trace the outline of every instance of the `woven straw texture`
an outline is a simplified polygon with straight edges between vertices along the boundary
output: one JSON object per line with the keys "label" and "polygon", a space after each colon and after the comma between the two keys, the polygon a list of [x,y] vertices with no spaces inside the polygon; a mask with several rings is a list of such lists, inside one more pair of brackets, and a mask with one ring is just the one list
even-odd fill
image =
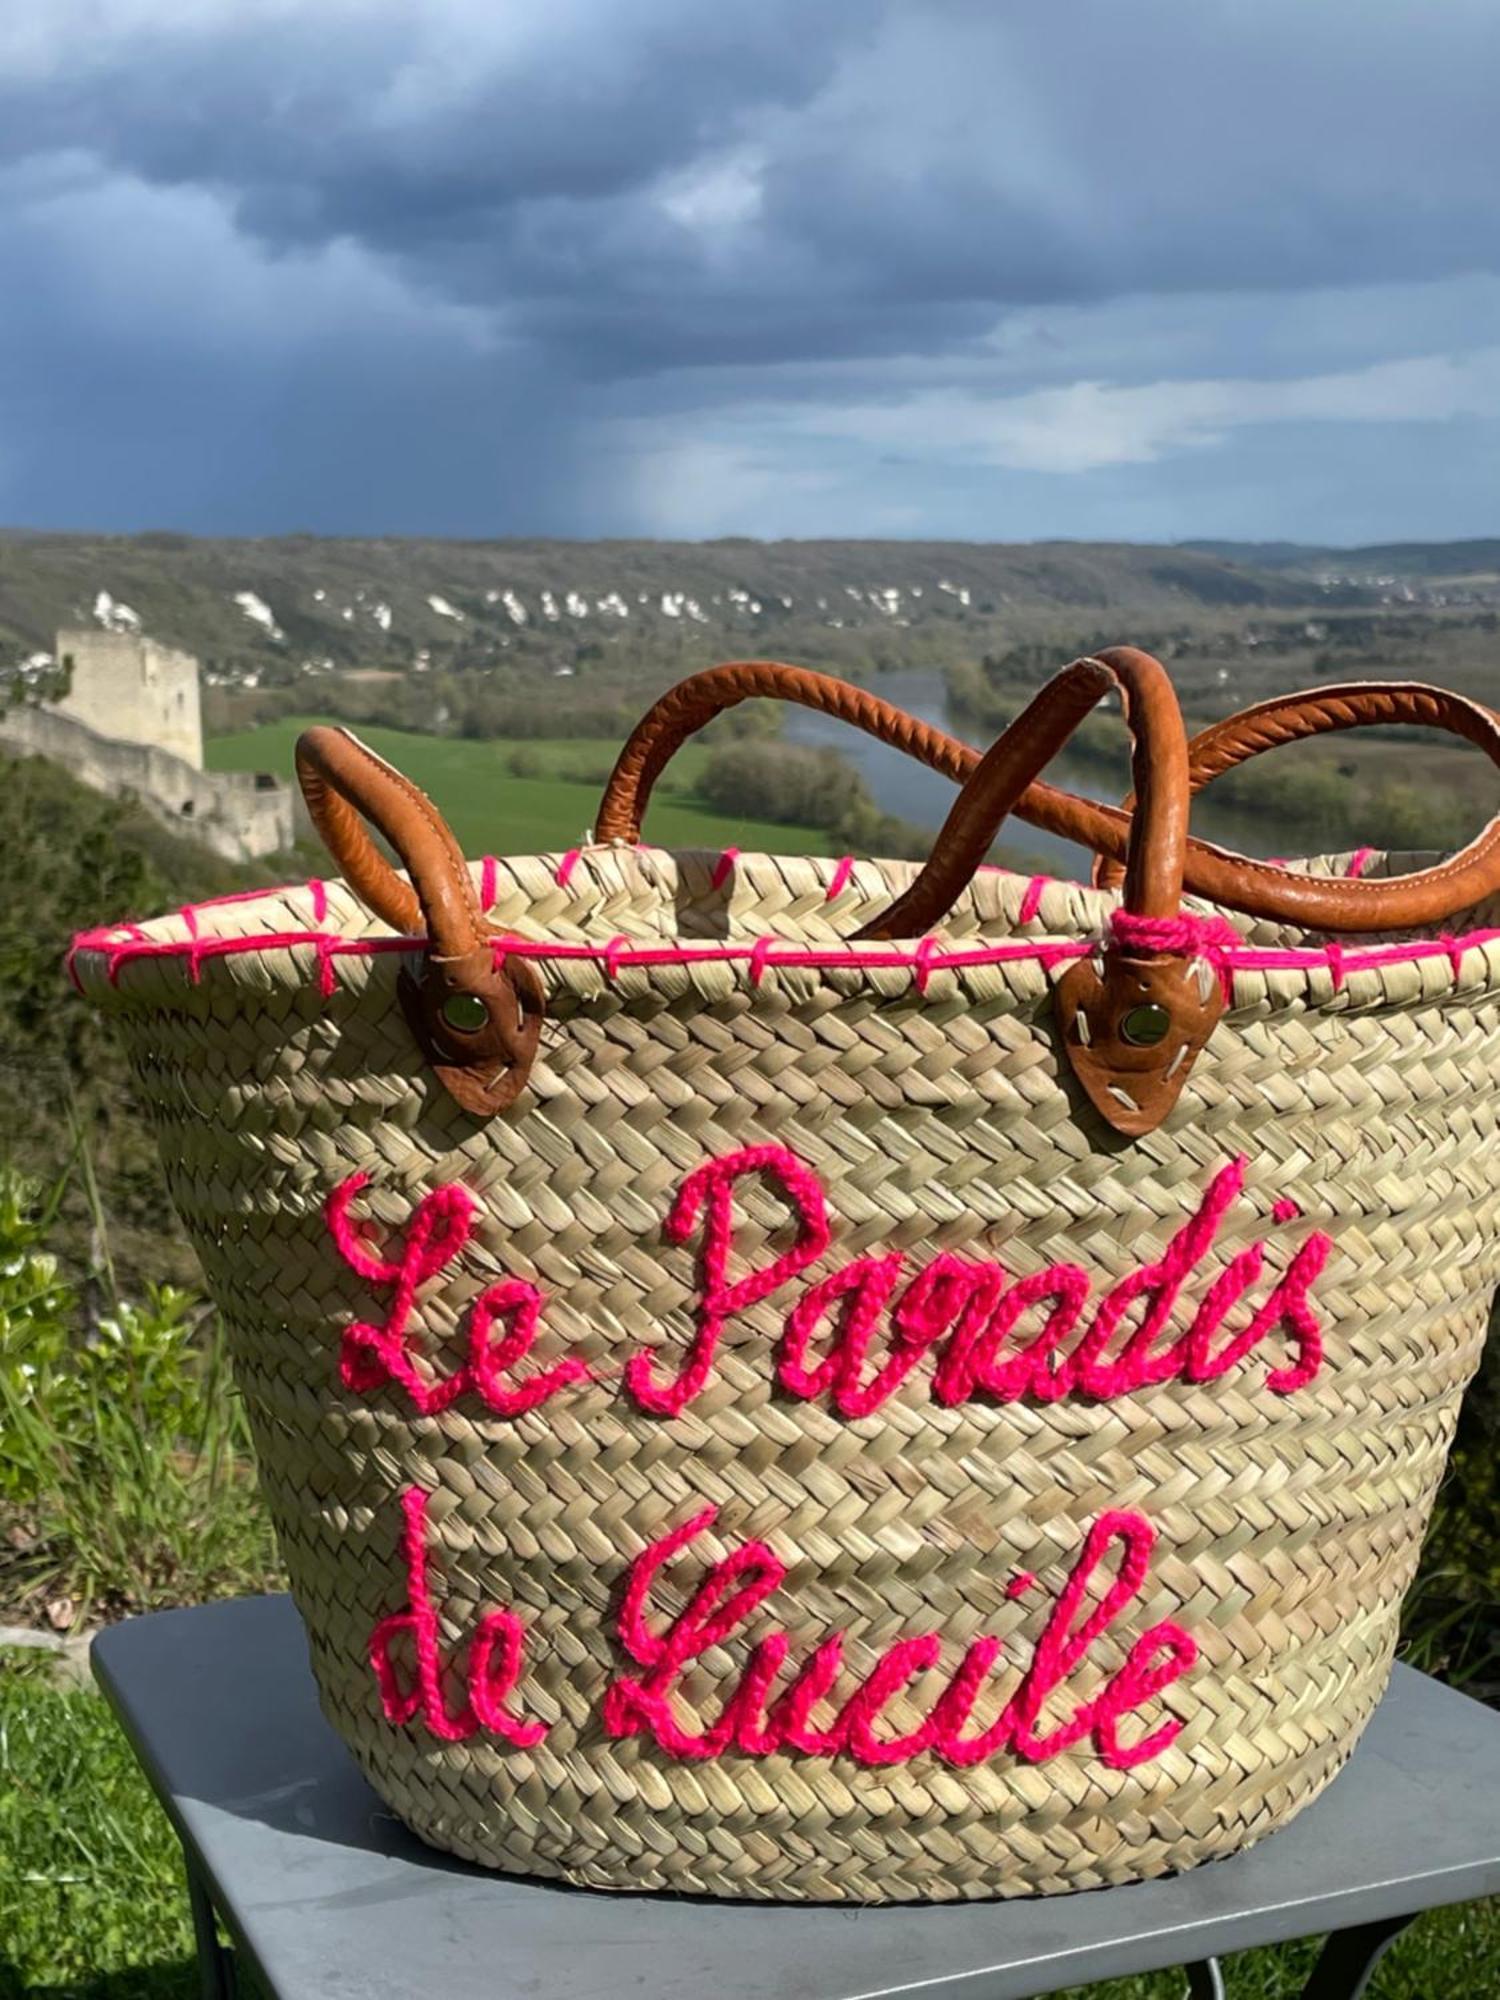
{"label": "woven straw texture", "polygon": [[[1380,1696],[1463,1389],[1477,1365],[1496,1276],[1500,942],[1375,964],[1363,941],[1332,971],[1315,940],[1231,916],[1247,943],[1309,949],[1295,968],[1232,963],[1232,1002],[1167,1123],[1138,1142],[1115,1139],[1086,1107],[1056,1048],[1045,955],[913,972],[876,945],[833,967],[532,957],[547,1003],[541,1058],[519,1103],[488,1123],[464,1115],[426,1069],[397,1000],[400,950],[329,957],[313,942],[215,954],[213,942],[305,931],[349,942],[382,932],[337,882],[227,903],[81,943],[77,979],[122,1024],[177,1207],[229,1329],[270,1504],[327,1714],[383,1798],[429,1842],[480,1862],[588,1885],[785,1899],[977,1898],[1084,1888],[1167,1872],[1241,1847],[1287,1820],[1336,1774]],[[1272,1230],[1278,1199],[1334,1240],[1314,1295],[1326,1347],[1321,1372],[1293,1395],[1267,1393],[1274,1341],[1213,1382],[1165,1381],[1107,1401],[937,1402],[928,1363],[863,1419],[779,1391],[771,1359],[796,1285],[728,1318],[708,1386],[678,1417],[652,1416],[620,1392],[626,1358],[652,1347],[669,1375],[693,1340],[694,1255],[661,1227],[686,1174],[737,1147],[789,1146],[827,1187],[834,1244],[811,1277],[860,1254],[990,1256],[1020,1275],[1060,1260],[1084,1266],[1100,1292],[1163,1251],[1227,1160],[1248,1157],[1245,1192],[1223,1218],[1208,1276]],[[919,1725],[965,1644],[991,1633],[1022,1663],[1100,1513],[1139,1508],[1158,1533],[1141,1599],[1081,1662],[1058,1713],[1097,1690],[1149,1622],[1180,1619],[1199,1657],[1132,1725],[1181,1721],[1169,1749],[1132,1769],[1109,1769],[1084,1742],[1038,1765],[1003,1754],[963,1770],[926,1754],[883,1768],[799,1754],[675,1761],[644,1734],[611,1739],[599,1722],[605,1686],[624,1669],[616,1613],[630,1563],[710,1501],[720,1509],[693,1562],[663,1569],[650,1600],[658,1624],[681,1611],[706,1562],[757,1536],[789,1567],[761,1622],[690,1665],[677,1696],[685,1715],[713,1717],[768,1621],[791,1633],[794,1661],[841,1629],[852,1683],[902,1636],[941,1632],[945,1665],[892,1699],[881,1726],[891,1736]],[[487,868],[496,928],[550,945],[700,942],[838,947],[913,877],[906,865],[828,862],[588,848],[560,887],[555,856]],[[398,1237],[424,1193],[459,1180],[479,1198],[475,1238],[418,1307],[422,1351],[435,1370],[460,1361],[465,1307],[501,1276],[534,1279],[548,1300],[531,1368],[575,1355],[598,1377],[512,1419],[469,1396],[426,1418],[393,1386],[356,1394],[338,1378],[340,1332],[381,1305],[329,1239],[325,1199],[357,1171],[376,1243]],[[498,1604],[520,1613],[528,1632],[517,1710],[551,1725],[534,1749],[480,1733],[456,1743],[384,1715],[368,1654],[371,1628],[406,1604],[399,1494],[427,1490],[435,1598],[448,1653]],[[938,945],[1099,935],[1116,899],[1054,882],[1023,923],[1024,879],[983,870]],[[787,1201],[751,1180],[735,1196],[735,1269],[788,1241]],[[1500,921],[1492,906],[1449,927],[1474,934]],[[1019,1569],[1036,1573],[1035,1594],[1006,1593]]]}

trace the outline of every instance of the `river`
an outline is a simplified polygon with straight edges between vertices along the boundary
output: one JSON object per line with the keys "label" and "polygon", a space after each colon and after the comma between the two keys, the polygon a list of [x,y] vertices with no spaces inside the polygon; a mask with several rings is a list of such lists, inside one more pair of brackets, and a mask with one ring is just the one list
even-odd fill
{"label": "river", "polygon": [[[789,742],[840,751],[854,763],[879,809],[936,831],[956,796],[952,783],[916,760],[839,720],[790,704],[784,710],[784,737]],[[872,692],[964,740],[975,741],[971,728],[960,726],[949,711],[944,677],[932,672],[904,671],[875,676],[868,684]],[[1194,802],[1192,829],[1197,836],[1233,850],[1262,856],[1284,850],[1277,847],[1274,826],[1246,814],[1233,814],[1215,806],[1210,791]],[[1017,819],[1003,829],[998,845],[1016,859],[1035,860],[1049,874],[1086,877],[1090,858],[1078,845]],[[1060,754],[1045,772],[1049,783],[1086,796],[1116,801],[1128,787],[1128,760],[1123,727],[1119,783],[1111,788],[1109,770],[1101,763]]]}

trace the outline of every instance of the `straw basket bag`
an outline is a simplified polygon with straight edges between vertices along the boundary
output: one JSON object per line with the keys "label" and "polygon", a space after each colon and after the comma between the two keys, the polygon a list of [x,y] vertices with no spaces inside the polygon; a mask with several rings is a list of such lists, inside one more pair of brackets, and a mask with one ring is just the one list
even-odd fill
{"label": "straw basket bag", "polygon": [[[1399,1616],[1500,1270],[1500,827],[1439,866],[1363,854],[1333,873],[1255,863],[1187,839],[1189,795],[1260,748],[1362,723],[1421,723],[1459,732],[1500,762],[1500,720],[1463,699],[1410,685],[1327,688],[1239,715],[1188,744],[1162,667],[1122,648],[1062,672],[984,757],[844,683],[758,662],[700,674],[657,703],[619,758],[590,844],[575,854],[465,863],[434,806],[347,733],[310,730],[297,753],[307,803],[345,878],[227,900],[77,940],[75,978],[123,1027],[179,1211],[229,1329],[271,1509],[327,1714],[385,1800],[430,1843],[489,1864],[599,1886],[860,1901],[1047,1893],[1155,1875],[1235,1850],[1286,1821],[1338,1771],[1385,1687]],[[963,786],[927,865],[661,852],[638,839],[652,783],[687,733],[757,693],[808,703],[898,743]],[[1112,690],[1132,727],[1135,803],[1108,809],[1036,782],[1049,757]],[[1094,887],[980,866],[1007,811],[1087,842],[1104,858]]]}

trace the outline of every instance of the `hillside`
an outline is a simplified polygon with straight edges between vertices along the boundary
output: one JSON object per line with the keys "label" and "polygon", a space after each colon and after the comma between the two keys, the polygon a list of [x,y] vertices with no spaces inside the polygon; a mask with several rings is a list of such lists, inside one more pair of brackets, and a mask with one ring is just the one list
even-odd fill
{"label": "hillside", "polygon": [[[135,806],[100,797],[45,761],[0,754],[0,837],[13,890],[0,913],[0,1158],[49,1186],[58,1180],[81,1141],[98,1184],[121,1282],[193,1278],[194,1262],[166,1218],[165,1198],[151,1134],[132,1103],[125,1059],[118,1039],[72,989],[62,971],[67,944],[78,928],[142,916],[275,877],[275,869],[231,865],[167,833]],[[71,1176],[61,1242],[78,1265],[86,1264],[95,1223],[88,1210],[86,1176]]]}
{"label": "hillside", "polygon": [[[1382,593],[1402,584],[1449,585],[1454,593],[1469,585],[1485,588],[1493,598],[1495,586],[1500,584],[1500,538],[1434,543],[1393,543],[1344,548],[1283,543],[1244,543],[1197,541],[1181,545],[1187,550],[1250,569],[1321,581],[1333,581]],[[1446,590],[1441,597],[1456,601]]]}
{"label": "hillside", "polygon": [[766,653],[862,671],[909,664],[941,665],[1065,623],[1186,624],[1320,605],[1376,606],[1382,593],[1374,584],[1321,585],[1295,565],[1282,565],[1253,550],[1060,543],[1013,545],[905,542],[594,542],[283,539],[229,542],[167,533],[114,538],[13,533],[0,536],[0,669],[48,651],[59,625],[95,622],[144,628],[198,654],[214,682],[269,686],[346,668],[369,672],[546,664],[555,671],[648,656],[660,667],[690,667],[712,658]]}

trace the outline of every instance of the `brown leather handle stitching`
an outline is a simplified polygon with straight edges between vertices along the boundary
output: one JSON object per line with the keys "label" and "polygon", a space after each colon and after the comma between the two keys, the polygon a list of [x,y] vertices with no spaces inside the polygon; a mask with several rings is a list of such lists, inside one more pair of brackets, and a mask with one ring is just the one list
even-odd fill
{"label": "brown leather handle stitching", "polygon": [[[303,733],[295,749],[296,770],[311,819],[349,886],[382,919],[403,934],[427,933],[429,947],[420,981],[403,971],[398,990],[412,1033],[450,1095],[474,1116],[487,1117],[513,1103],[527,1081],[540,1039],[543,998],[535,973],[522,962],[496,967],[492,943],[463,855],[451,831],[426,795],[349,732],[320,726]],[[365,819],[376,827],[400,856],[412,880],[404,883],[379,853],[365,829]]]}

